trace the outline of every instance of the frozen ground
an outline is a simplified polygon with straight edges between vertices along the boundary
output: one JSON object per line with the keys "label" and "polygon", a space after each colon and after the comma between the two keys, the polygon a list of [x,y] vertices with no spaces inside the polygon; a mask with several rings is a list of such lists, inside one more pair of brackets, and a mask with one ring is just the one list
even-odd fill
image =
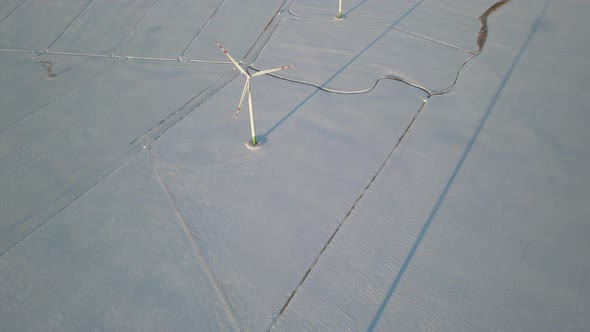
{"label": "frozen ground", "polygon": [[[583,0],[512,0],[489,15],[487,42],[479,55],[480,17],[496,0],[345,0],[345,20],[335,20],[336,1],[141,0],[109,1],[4,0],[0,5],[0,325],[4,331],[191,331],[196,330],[389,331],[438,330],[447,331],[590,331],[590,206],[590,131],[585,88],[590,81],[588,3]],[[296,64],[278,77],[264,76],[252,80],[257,128],[263,148],[251,152],[242,145],[249,135],[248,114],[232,119],[244,82],[215,45],[217,39],[237,58],[257,69]]]}

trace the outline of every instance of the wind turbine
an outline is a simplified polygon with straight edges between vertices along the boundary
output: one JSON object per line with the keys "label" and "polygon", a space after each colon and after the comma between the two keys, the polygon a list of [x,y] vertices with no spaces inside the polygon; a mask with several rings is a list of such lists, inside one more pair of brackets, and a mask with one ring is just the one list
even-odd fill
{"label": "wind turbine", "polygon": [[247,94],[248,98],[249,113],[250,117],[251,133],[252,136],[251,141],[252,147],[257,145],[254,123],[254,116],[253,111],[252,96],[251,92],[250,83],[251,78],[282,70],[294,67],[291,65],[272,69],[264,70],[259,71],[251,75],[246,68],[245,70],[223,47],[218,41],[217,46],[221,49],[235,66],[242,74],[246,76],[246,80],[240,100],[235,115],[236,119],[241,109],[242,104]]}

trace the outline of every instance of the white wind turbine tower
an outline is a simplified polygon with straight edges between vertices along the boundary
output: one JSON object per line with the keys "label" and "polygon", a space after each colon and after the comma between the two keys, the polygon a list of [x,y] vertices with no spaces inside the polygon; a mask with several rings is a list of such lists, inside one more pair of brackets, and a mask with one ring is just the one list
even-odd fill
{"label": "white wind turbine tower", "polygon": [[257,142],[256,137],[254,123],[254,116],[253,111],[252,96],[250,86],[250,82],[251,78],[286,69],[294,67],[292,65],[271,69],[259,71],[253,74],[251,74],[245,69],[237,62],[231,56],[222,46],[221,44],[217,42],[217,46],[225,53],[230,60],[240,72],[246,76],[246,80],[244,88],[235,115],[236,119],[241,109],[242,104],[247,93],[248,96],[248,102],[250,118],[251,130],[251,136],[252,134],[251,142],[252,146],[256,146]]}

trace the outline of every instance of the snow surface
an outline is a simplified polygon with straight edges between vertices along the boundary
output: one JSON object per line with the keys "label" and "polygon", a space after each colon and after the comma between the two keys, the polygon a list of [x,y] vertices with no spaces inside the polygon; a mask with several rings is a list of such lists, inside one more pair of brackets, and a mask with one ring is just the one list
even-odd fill
{"label": "snow surface", "polygon": [[[590,4],[582,0],[511,1],[489,16],[487,44],[477,57],[480,16],[496,2],[487,0],[344,0],[344,20],[335,20],[337,1],[187,0],[64,1],[6,0],[0,4],[0,329],[8,331],[190,331],[194,330],[301,331],[478,331],[483,330],[590,331],[590,239],[589,114],[584,106],[590,72],[587,59]],[[237,58],[258,69],[294,64],[295,68],[252,80],[257,132],[262,148],[252,151],[243,146],[250,133],[246,109],[235,122],[232,117],[245,81],[214,44],[218,39]]]}

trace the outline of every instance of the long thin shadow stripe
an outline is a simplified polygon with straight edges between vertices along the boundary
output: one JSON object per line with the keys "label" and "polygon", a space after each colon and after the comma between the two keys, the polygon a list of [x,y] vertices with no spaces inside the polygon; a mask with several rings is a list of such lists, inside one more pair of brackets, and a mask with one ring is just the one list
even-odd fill
{"label": "long thin shadow stripe", "polygon": [[546,0],[543,10],[534,23],[526,40],[502,81],[499,88],[493,98],[491,103],[485,113],[457,164],[452,174],[436,202],[412,247],[409,252],[402,266],[371,322],[367,331],[374,331],[387,306],[390,301],[421,243],[431,224],[454,182],[473,146],[497,102],[508,82],[513,72],[536,31],[541,18],[543,17],[549,0]]}
{"label": "long thin shadow stripe", "polygon": [[[424,0],[420,0],[411,8],[398,19],[384,30],[379,36],[370,43],[350,60],[341,68],[326,81],[321,85],[323,87],[328,84],[333,80],[360,57],[365,53],[391,30],[394,28],[390,26],[395,26],[413,12]],[[307,97],[299,104],[292,110],[282,118],[274,125],[263,134],[263,136],[268,136],[277,128],[281,125],[295,113],[308,101],[320,91],[322,90],[318,89],[311,94]]]}

